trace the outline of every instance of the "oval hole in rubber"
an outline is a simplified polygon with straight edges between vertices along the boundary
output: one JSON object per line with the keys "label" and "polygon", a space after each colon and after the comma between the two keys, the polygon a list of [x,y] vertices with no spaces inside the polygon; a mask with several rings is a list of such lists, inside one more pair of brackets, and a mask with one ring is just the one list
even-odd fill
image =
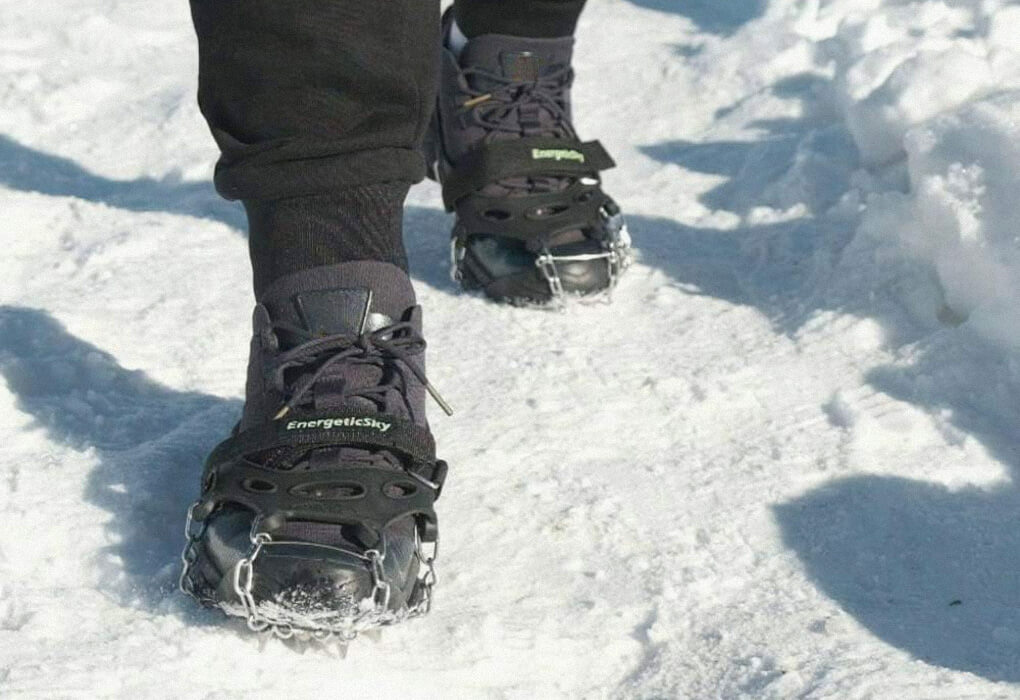
{"label": "oval hole in rubber", "polygon": [[312,482],[295,485],[288,492],[293,495],[315,500],[352,500],[363,497],[367,491],[360,483],[345,481],[330,481],[328,482]]}
{"label": "oval hole in rubber", "polygon": [[566,204],[554,204],[547,206],[537,208],[528,213],[528,218],[537,219],[542,219],[552,217],[563,213],[570,209],[570,205]]}
{"label": "oval hole in rubber", "polygon": [[383,488],[383,493],[388,497],[394,499],[405,499],[413,496],[418,492],[418,487],[415,483],[408,481],[394,481],[386,484]]}
{"label": "oval hole in rubber", "polygon": [[266,480],[254,478],[244,479],[241,486],[246,490],[253,493],[274,493],[277,489],[275,484]]}
{"label": "oval hole in rubber", "polygon": [[505,221],[511,218],[511,214],[509,212],[499,209],[488,209],[483,213],[483,217],[495,221]]}

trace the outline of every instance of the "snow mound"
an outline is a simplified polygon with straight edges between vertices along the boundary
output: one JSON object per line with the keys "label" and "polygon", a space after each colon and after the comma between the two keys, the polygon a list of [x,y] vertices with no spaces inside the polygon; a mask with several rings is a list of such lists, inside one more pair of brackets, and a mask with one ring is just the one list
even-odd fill
{"label": "snow mound", "polygon": [[874,198],[863,229],[873,234],[895,235],[908,253],[931,265],[944,295],[945,310],[951,319],[969,319],[972,326],[986,337],[1011,346],[1020,346],[1020,244],[1016,224],[1016,205],[1020,179],[1020,92],[1009,92],[965,105],[952,113],[941,115],[909,130],[904,138],[911,186],[909,194]]}
{"label": "snow mound", "polygon": [[[950,2],[856,2],[821,48],[834,58],[836,97],[847,127],[859,149],[862,163],[877,177],[868,198],[860,231],[879,240],[893,243],[911,259],[923,264],[936,280],[942,297],[935,305],[943,321],[958,323],[966,320],[985,337],[1008,346],[1020,346],[1020,244],[1015,225],[1016,199],[1020,186],[1020,6],[977,0]],[[847,9],[847,3],[831,3],[820,15]]]}

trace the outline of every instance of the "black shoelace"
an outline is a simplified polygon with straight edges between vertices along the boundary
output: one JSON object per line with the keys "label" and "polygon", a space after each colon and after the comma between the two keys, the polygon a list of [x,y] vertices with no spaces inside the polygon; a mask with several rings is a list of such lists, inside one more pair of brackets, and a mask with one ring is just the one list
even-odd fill
{"label": "black shoelace", "polygon": [[[391,392],[397,392],[410,412],[406,394],[410,376],[414,376],[448,415],[452,415],[452,409],[429,382],[424,372],[414,358],[424,352],[427,343],[409,322],[396,323],[356,337],[342,334],[319,336],[299,327],[277,321],[273,326],[274,331],[281,331],[307,340],[293,348],[284,351],[276,358],[273,376],[277,390],[289,397],[274,418],[281,419],[308,398],[316,384],[324,377],[342,374],[343,365],[366,365],[378,367],[381,371],[381,379],[377,384],[368,386],[355,386],[346,381],[340,382],[338,400],[342,404],[354,398],[367,399],[385,411],[387,398]],[[289,384],[286,378],[289,369],[303,368],[315,368],[300,374]]]}
{"label": "black shoelace", "polygon": [[569,138],[577,138],[565,105],[564,93],[573,82],[573,72],[569,65],[549,72],[533,81],[516,80],[476,67],[467,67],[463,72],[465,79],[464,92],[468,99],[462,103],[464,115],[473,115],[474,123],[489,132],[488,139],[500,132],[522,136],[541,136],[546,135]]}
{"label": "black shoelace", "polygon": [[[565,93],[572,84],[575,75],[570,65],[546,72],[533,81],[519,81],[476,67],[468,67],[463,70],[462,92],[467,98],[462,104],[461,119],[471,119],[473,124],[487,130],[486,140],[492,140],[504,135],[520,137],[543,136],[579,140],[566,107]],[[483,193],[496,196],[505,195],[515,196],[563,191],[573,183],[573,178],[561,176],[532,176],[505,179],[485,186]],[[564,242],[584,235],[569,231],[563,238]]]}

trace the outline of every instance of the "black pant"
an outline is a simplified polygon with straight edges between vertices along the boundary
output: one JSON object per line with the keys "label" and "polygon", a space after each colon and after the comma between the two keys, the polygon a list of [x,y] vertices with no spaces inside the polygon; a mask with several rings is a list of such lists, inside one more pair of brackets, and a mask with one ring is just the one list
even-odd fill
{"label": "black pant", "polygon": [[[439,45],[439,0],[190,0],[200,48],[199,103],[223,155],[217,169],[216,184],[222,195],[232,199],[268,199],[325,193],[345,186],[394,181],[416,182],[425,175],[419,148],[433,104]],[[459,23],[468,36],[481,33],[508,33],[535,37],[572,29],[584,0],[460,0],[456,8]]]}
{"label": "black pant", "polygon": [[[291,268],[361,257],[406,264],[399,238],[399,209],[408,186],[424,177],[424,162],[419,150],[434,102],[440,42],[439,0],[190,0],[200,48],[199,103],[222,153],[215,175],[217,190],[227,198],[244,200],[249,216],[257,288],[260,284],[260,267],[278,265],[280,255],[297,255],[299,259],[281,270],[274,267],[262,276],[275,277]],[[585,0],[457,0],[454,13],[466,36],[495,33],[528,36],[559,36],[572,33]],[[346,212],[347,221],[334,222],[335,212]],[[303,231],[296,241],[289,232]],[[312,259],[304,255],[315,247]]]}

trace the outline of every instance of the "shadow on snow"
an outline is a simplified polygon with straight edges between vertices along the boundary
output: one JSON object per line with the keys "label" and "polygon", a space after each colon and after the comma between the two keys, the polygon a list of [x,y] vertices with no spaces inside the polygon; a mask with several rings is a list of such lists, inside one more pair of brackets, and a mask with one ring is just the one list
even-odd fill
{"label": "shadow on snow", "polygon": [[[124,370],[108,353],[73,336],[44,311],[3,305],[0,309],[0,373],[17,399],[19,408],[32,416],[52,440],[78,450],[94,449],[98,461],[86,480],[85,499],[111,513],[108,530],[112,544],[98,554],[96,563],[107,584],[104,590],[126,604],[141,604],[154,611],[164,609],[177,585],[179,551],[183,545],[183,514],[196,497],[203,460],[211,448],[228,433],[240,410],[239,402],[193,392],[179,392],[154,382],[141,372]],[[198,620],[198,608],[188,608],[190,618]]]}
{"label": "shadow on snow", "polygon": [[1009,472],[1009,481],[997,487],[952,489],[924,481],[884,476],[857,476],[835,481],[774,509],[787,545],[795,550],[820,588],[878,637],[929,663],[981,675],[992,680],[1020,682],[1020,530],[1015,524],[1020,521],[1020,448],[1016,426],[1020,424],[1020,408],[1016,399],[1020,380],[1016,358],[966,335],[964,329],[937,331],[917,362],[907,367],[879,367],[868,373],[869,384],[888,395],[923,407],[933,415],[949,420],[946,438],[952,443],[975,437]]}
{"label": "shadow on snow", "polygon": [[735,33],[739,28],[762,15],[767,4],[765,0],[631,0],[633,4],[652,10],[677,14],[690,19],[700,31],[723,35]]}
{"label": "shadow on snow", "polygon": [[220,199],[209,182],[183,182],[170,178],[164,179],[142,178],[134,180],[115,180],[89,172],[72,160],[42,152],[18,143],[7,136],[0,134],[0,184],[12,189],[58,196],[70,196],[131,211],[142,212],[165,212],[209,219],[220,222],[240,231],[244,229],[244,215],[241,205]]}

